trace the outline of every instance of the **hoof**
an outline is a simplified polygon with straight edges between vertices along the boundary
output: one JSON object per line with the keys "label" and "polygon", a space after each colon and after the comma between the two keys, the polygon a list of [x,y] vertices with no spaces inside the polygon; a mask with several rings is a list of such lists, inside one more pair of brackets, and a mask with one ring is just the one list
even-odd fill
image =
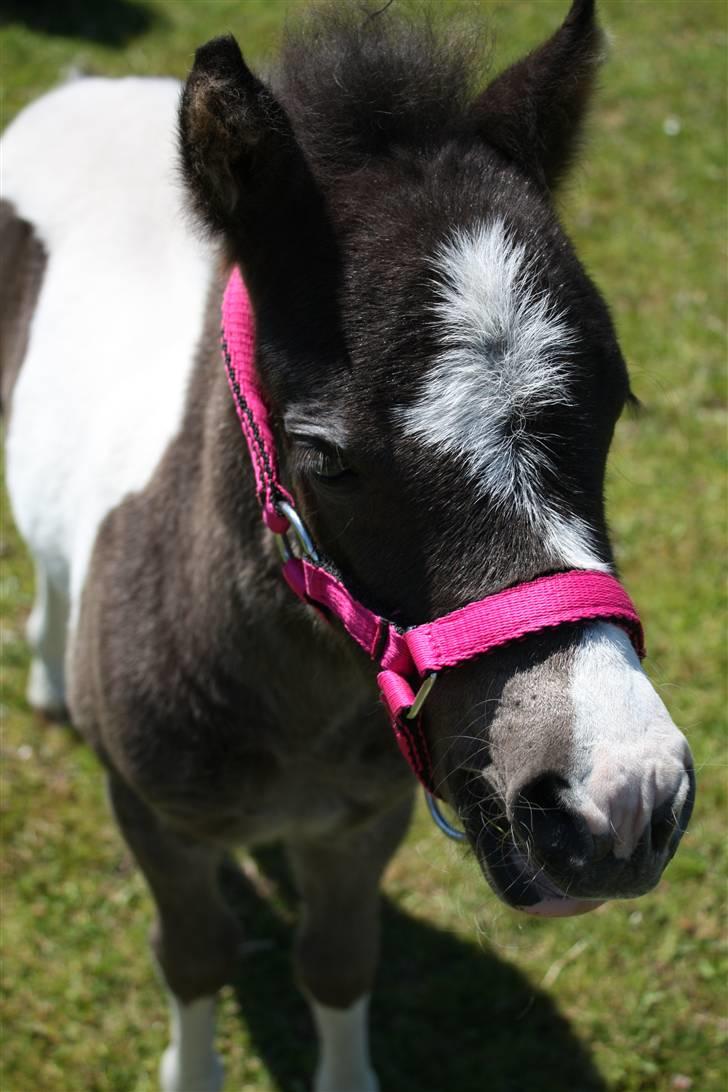
{"label": "hoof", "polygon": [[380,1092],[380,1086],[376,1074],[370,1067],[359,1075],[346,1077],[332,1073],[328,1073],[322,1070],[317,1073],[314,1085],[313,1092]]}
{"label": "hoof", "polygon": [[33,710],[47,720],[65,722],[69,719],[62,682],[55,675],[41,659],[32,658],[26,693],[28,703]]}
{"label": "hoof", "polygon": [[185,1070],[181,1063],[180,1055],[174,1045],[170,1045],[165,1051],[161,1059],[159,1073],[161,1092],[222,1092],[224,1080],[224,1071],[222,1063],[218,1055],[214,1052],[203,1062]]}

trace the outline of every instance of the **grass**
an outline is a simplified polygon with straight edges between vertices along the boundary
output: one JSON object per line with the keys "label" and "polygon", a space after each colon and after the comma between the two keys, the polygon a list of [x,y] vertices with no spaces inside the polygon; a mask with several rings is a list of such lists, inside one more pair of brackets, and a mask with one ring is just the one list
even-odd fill
{"label": "grass", "polygon": [[[373,1014],[375,1050],[384,1092],[666,1092],[677,1089],[711,1092],[728,1087],[724,897],[726,776],[724,732],[726,690],[723,564],[725,549],[725,257],[726,7],[715,0],[602,0],[603,15],[616,40],[595,114],[589,151],[564,197],[564,214],[582,255],[611,303],[644,413],[620,423],[610,464],[609,495],[613,535],[625,578],[646,619],[652,673],[676,720],[689,734],[697,761],[699,792],[692,828],[657,892],[638,901],[612,904],[583,919],[539,923],[510,913],[488,893],[467,854],[439,837],[422,811],[387,875],[385,953]],[[3,1092],[141,1092],[155,1087],[155,1069],[166,1035],[166,1010],[144,948],[152,904],[109,818],[96,761],[67,730],[42,723],[28,711],[23,697],[28,658],[22,631],[32,598],[32,571],[5,507],[2,522],[2,933],[3,1041],[0,1082]],[[286,8],[264,0],[188,2],[20,3],[2,0],[9,19],[0,34],[3,75],[2,123],[74,66],[103,73],[185,73],[196,45],[214,34],[233,28],[253,62],[271,50]],[[312,1034],[304,1004],[289,987],[288,960],[293,903],[273,857],[260,865],[273,876],[268,901],[255,897],[260,878],[230,891],[246,910],[251,934],[272,944],[246,959],[221,1008],[221,1038],[231,1090],[303,1092],[313,1063]],[[556,26],[566,0],[481,4],[492,18],[503,61]]]}

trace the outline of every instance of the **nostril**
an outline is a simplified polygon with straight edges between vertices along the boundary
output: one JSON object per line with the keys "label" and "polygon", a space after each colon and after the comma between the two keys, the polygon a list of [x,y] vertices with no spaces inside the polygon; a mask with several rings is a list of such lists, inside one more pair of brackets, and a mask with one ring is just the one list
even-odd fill
{"label": "nostril", "polygon": [[677,826],[672,808],[672,801],[667,801],[661,805],[653,812],[650,824],[650,830],[651,844],[654,851],[661,853],[666,849]]}
{"label": "nostril", "polygon": [[694,778],[688,770],[688,788],[685,800],[678,804],[678,798],[683,795],[679,790],[671,797],[655,808],[650,821],[650,835],[652,849],[658,853],[662,853],[672,845],[676,846],[687,825],[690,815],[694,798]]}
{"label": "nostril", "polygon": [[557,775],[547,773],[527,785],[518,795],[513,811],[513,832],[527,850],[532,850],[542,864],[558,870],[582,868],[594,859],[596,846],[585,823],[568,808],[564,800],[569,790],[569,783]]}
{"label": "nostril", "polygon": [[652,841],[653,850],[657,853],[664,853],[676,828],[676,823],[671,814],[665,814],[666,807],[670,813],[669,805],[661,804],[653,814],[652,820],[649,824],[649,835]]}

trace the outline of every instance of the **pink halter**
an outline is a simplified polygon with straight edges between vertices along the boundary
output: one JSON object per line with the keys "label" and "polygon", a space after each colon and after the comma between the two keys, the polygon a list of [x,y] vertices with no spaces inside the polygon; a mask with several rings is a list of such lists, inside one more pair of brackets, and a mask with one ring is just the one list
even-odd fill
{"label": "pink halter", "polygon": [[[427,743],[422,726],[421,709],[437,674],[533,633],[564,624],[605,618],[625,628],[640,658],[645,655],[641,622],[629,597],[615,576],[597,571],[575,570],[539,578],[501,591],[422,625],[403,630],[363,606],[321,562],[295,507],[294,500],[281,484],[269,412],[259,387],[255,364],[254,318],[249,298],[238,269],[229,278],[222,307],[222,351],[233,398],[250,453],[263,520],[283,545],[283,576],[296,595],[342,625],[351,638],[379,665],[378,683],[400,749],[426,790],[437,795]],[[292,527],[306,556],[294,556],[287,544],[286,535]]]}

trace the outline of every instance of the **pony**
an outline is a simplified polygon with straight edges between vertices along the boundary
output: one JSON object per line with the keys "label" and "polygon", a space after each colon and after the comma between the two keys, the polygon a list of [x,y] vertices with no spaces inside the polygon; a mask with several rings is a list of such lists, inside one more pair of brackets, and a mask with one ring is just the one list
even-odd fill
{"label": "pony", "polygon": [[[546,42],[490,81],[481,80],[473,35],[438,31],[431,21],[348,5],[318,7],[292,27],[266,80],[251,72],[234,37],[217,38],[200,48],[184,88],[172,79],[79,79],[23,110],[4,135],[0,256],[8,483],[15,520],[36,562],[36,596],[27,631],[33,651],[27,699],[40,712],[69,717],[102,761],[114,815],[157,904],[153,947],[171,1006],[171,1039],[160,1064],[164,1092],[215,1092],[223,1083],[214,1043],[215,995],[228,978],[242,926],[219,890],[220,865],[231,847],[283,844],[304,906],[295,943],[295,975],[311,1006],[320,1043],[315,1092],[373,1092],[378,1086],[367,1043],[368,1002],[378,957],[378,880],[407,829],[416,783],[400,749],[431,792],[451,806],[489,885],[502,901],[524,912],[560,916],[653,889],[686,829],[695,793],[690,749],[640,665],[639,622],[617,585],[604,507],[604,469],[615,424],[632,392],[607,305],[577,257],[555,211],[554,196],[576,153],[604,44],[592,0],[573,0],[563,23]],[[478,637],[470,651],[421,674],[416,698],[392,665],[413,635],[450,633],[477,614]],[[481,626],[504,609],[504,596],[529,617],[500,641],[484,640]],[[573,609],[574,586],[606,589],[609,607]],[[219,352],[220,311],[226,284],[225,355]],[[377,697],[377,664],[395,731]],[[537,594],[550,622],[528,620]],[[572,605],[553,614],[557,584]]]}

